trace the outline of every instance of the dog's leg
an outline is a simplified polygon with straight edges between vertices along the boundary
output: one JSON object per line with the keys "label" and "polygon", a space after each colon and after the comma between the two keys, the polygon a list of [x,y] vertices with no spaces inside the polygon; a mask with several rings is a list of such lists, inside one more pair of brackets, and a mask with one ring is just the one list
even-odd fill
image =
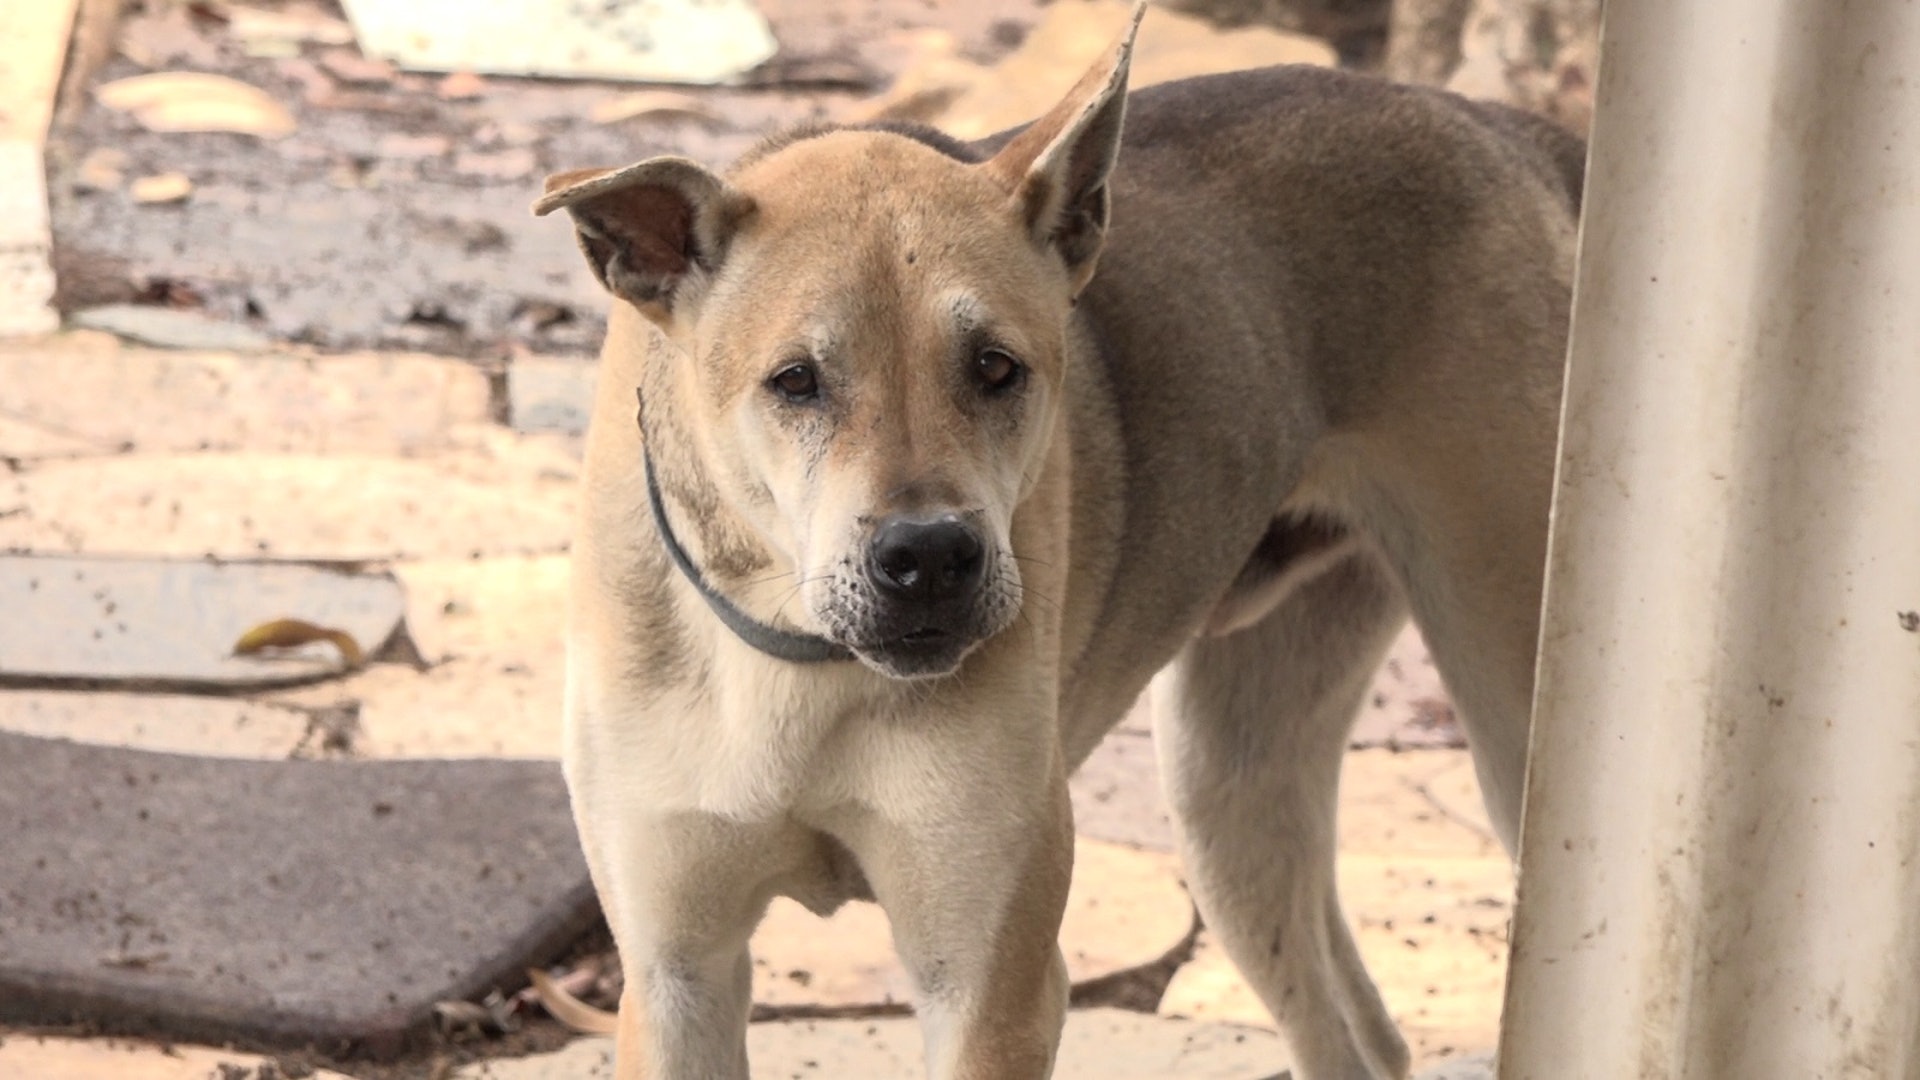
{"label": "dog's leg", "polygon": [[1260,621],[1230,636],[1197,639],[1153,685],[1154,733],[1191,886],[1207,924],[1281,1026],[1295,1054],[1295,1080],[1401,1080],[1409,1069],[1409,1053],[1362,964],[1337,899],[1334,876],[1335,822],[1339,773],[1349,731],[1372,672],[1405,617],[1404,600],[1373,556],[1359,553],[1304,582]]}
{"label": "dog's leg", "polygon": [[616,1029],[616,1074],[619,1080],[748,1080],[745,1034],[751,1007],[751,967],[747,943],[769,900],[768,872],[777,873],[795,845],[771,843],[757,830],[685,814],[665,822],[628,823],[616,836],[603,832],[597,848],[604,852],[616,845],[630,853],[625,859],[596,867],[596,880],[620,953],[625,982]]}
{"label": "dog's leg", "polygon": [[1073,835],[1064,775],[1056,749],[1051,778],[1033,782],[1008,774],[954,786],[971,796],[971,805],[952,805],[911,822],[866,819],[851,838],[880,903],[889,912],[897,951],[913,978],[926,1048],[927,1074],[934,1080],[1043,1080],[1051,1074],[1067,1004],[1068,979],[1057,941],[1071,873]]}

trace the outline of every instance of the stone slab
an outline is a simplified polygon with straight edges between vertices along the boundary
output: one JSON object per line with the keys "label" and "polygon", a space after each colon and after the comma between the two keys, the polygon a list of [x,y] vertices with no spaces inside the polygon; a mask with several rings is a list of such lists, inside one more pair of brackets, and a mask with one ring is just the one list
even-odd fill
{"label": "stone slab", "polygon": [[1418,629],[1410,623],[1399,634],[1374,677],[1348,740],[1355,747],[1425,748],[1465,746],[1465,739],[1447,692]]}
{"label": "stone slab", "polygon": [[[409,354],[306,355],[285,350],[256,356],[126,346],[102,334],[70,333],[0,347],[0,414],[44,432],[62,434],[90,453],[243,450],[279,453],[417,453],[454,444],[461,427],[489,420],[490,392],[486,373],[468,362]],[[0,426],[0,455],[35,458],[34,447],[13,447]]]}
{"label": "stone slab", "polygon": [[357,708],[359,721],[354,753],[374,758],[495,756],[558,757],[563,717],[565,661],[563,635],[568,574],[566,555],[520,558],[433,560],[400,564],[394,568],[407,592],[409,634],[433,666],[424,672],[396,665],[376,665],[345,678],[280,693],[275,700],[311,709]]}
{"label": "stone slab", "polygon": [[1469,752],[1443,749],[1404,751],[1377,748],[1348,751],[1343,764],[1338,832],[1342,853],[1393,855],[1403,854],[1505,859],[1504,852],[1487,817]]}
{"label": "stone slab", "polygon": [[10,6],[8,19],[0,27],[0,140],[23,140],[37,145],[45,139],[51,118],[78,0],[49,0],[39,3]]}
{"label": "stone slab", "polygon": [[577,435],[585,433],[592,412],[598,365],[590,359],[573,359],[530,355],[515,358],[507,368],[508,422],[516,430],[524,432],[555,432]]}
{"label": "stone slab", "polygon": [[277,655],[233,656],[233,645],[251,628],[271,620],[293,618],[348,632],[370,658],[401,629],[405,607],[401,588],[390,573],[337,564],[193,561],[14,555],[0,557],[0,608],[9,614],[0,625],[0,684],[52,684],[117,685],[147,689],[227,689],[262,688],[328,677],[345,669],[340,655],[331,645],[317,644]]}
{"label": "stone slab", "polygon": [[[1513,869],[1499,845],[1465,807],[1478,807],[1478,789],[1465,751],[1350,752],[1343,784],[1337,878],[1341,901],[1366,964],[1421,1068],[1497,1043],[1514,885]],[[1269,1027],[1270,1017],[1209,932],[1202,932],[1192,959],[1176,972],[1159,1005],[1162,1014]],[[1438,789],[1457,810],[1443,811],[1432,795]]]}
{"label": "stone slab", "polygon": [[495,0],[481,8],[462,0],[344,0],[343,5],[366,54],[390,60],[407,70],[654,82],[715,83],[732,81],[774,55],[777,47],[765,18],[749,0],[655,0],[639,5],[581,5],[556,8],[543,0]]}
{"label": "stone slab", "polygon": [[1175,834],[1163,793],[1151,737],[1122,728],[1109,734],[1069,780],[1076,831],[1085,836],[1137,848],[1166,852],[1175,851]]}
{"label": "stone slab", "polygon": [[[1081,837],[1077,843],[1074,876],[1059,940],[1071,980],[1079,985],[1158,962],[1186,941],[1193,928],[1193,908],[1171,856],[1133,850]],[[911,1001],[911,983],[894,955],[888,916],[876,905],[852,902],[824,921],[790,900],[776,900],[753,940],[756,1003],[772,1007],[812,1006],[825,1008],[905,1004]]]}
{"label": "stone slab", "polygon": [[56,282],[50,262],[52,239],[45,180],[44,145],[64,62],[78,0],[49,0],[43,3],[10,4],[5,20],[0,20],[0,338],[49,332],[59,324],[50,304]]}
{"label": "stone slab", "polygon": [[[268,1077],[290,1078],[297,1074],[280,1067],[274,1058],[230,1050],[112,1038],[80,1038],[40,1035],[10,1034],[0,1038],[0,1075],[25,1080],[242,1080],[264,1080]],[[304,1074],[308,1080],[352,1080],[342,1073],[323,1069]]]}
{"label": "stone slab", "polygon": [[557,765],[520,762],[247,762],[138,752],[0,733],[0,903],[0,1023],[88,1023],[97,1029],[196,1041],[300,1046],[385,1057],[424,1035],[436,1001],[470,998],[519,983],[525,966],[548,962],[590,924],[597,912]]}
{"label": "stone slab", "polygon": [[486,445],[416,457],[369,454],[172,453],[40,462],[12,475],[0,470],[0,506],[21,505],[26,511],[0,519],[0,550],[155,554],[230,558],[389,559],[548,553],[566,550],[573,529],[577,468],[557,449],[513,447],[504,455]]}
{"label": "stone slab", "polygon": [[285,760],[309,750],[319,757],[314,716],[304,712],[255,701],[200,696],[89,691],[0,691],[0,730],[46,738],[60,738],[89,744],[170,753],[249,759]]}
{"label": "stone slab", "polygon": [[[1053,1080],[1273,1080],[1289,1059],[1279,1038],[1269,1032],[1221,1024],[1202,1024],[1104,1008],[1071,1011],[1064,1030]],[[747,1047],[754,1075],[772,1080],[885,1080],[923,1076],[921,1032],[910,1018],[779,1021],[750,1025]],[[612,1039],[583,1037],[559,1052],[512,1060],[497,1060],[464,1066],[453,1074],[459,1080],[582,1080],[612,1077]]]}
{"label": "stone slab", "polygon": [[[74,326],[106,332],[137,342],[167,348],[222,350],[257,352],[269,348],[273,342],[267,336],[243,324],[216,319],[194,312],[150,305],[114,304],[90,308],[75,312],[71,320]],[[142,195],[137,180],[133,191],[137,199]]]}

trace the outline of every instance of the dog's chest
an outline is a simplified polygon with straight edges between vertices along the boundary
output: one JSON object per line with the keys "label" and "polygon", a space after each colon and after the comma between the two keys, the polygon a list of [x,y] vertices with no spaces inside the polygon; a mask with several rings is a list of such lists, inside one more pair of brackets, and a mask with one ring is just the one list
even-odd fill
{"label": "dog's chest", "polygon": [[653,814],[704,813],[741,821],[764,821],[874,797],[873,778],[911,768],[917,740],[890,735],[885,703],[873,699],[870,680],[854,672],[761,663],[734,665],[720,661],[701,685],[598,693],[584,684],[579,718],[570,737],[570,767],[577,773],[602,776],[629,792]]}

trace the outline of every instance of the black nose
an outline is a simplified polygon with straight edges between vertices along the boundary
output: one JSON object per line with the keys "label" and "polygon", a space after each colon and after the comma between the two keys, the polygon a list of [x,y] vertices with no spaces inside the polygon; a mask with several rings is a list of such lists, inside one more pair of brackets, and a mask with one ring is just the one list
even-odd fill
{"label": "black nose", "polygon": [[984,564],[984,545],[977,531],[954,516],[945,516],[928,521],[897,517],[885,520],[872,536],[869,554],[873,579],[880,588],[897,598],[922,603],[946,601],[969,595],[980,585]]}

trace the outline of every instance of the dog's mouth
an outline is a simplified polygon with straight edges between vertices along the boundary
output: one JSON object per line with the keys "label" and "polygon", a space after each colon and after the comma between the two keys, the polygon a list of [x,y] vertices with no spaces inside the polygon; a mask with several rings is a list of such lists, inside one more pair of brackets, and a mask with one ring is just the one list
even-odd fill
{"label": "dog's mouth", "polygon": [[952,629],[935,626],[924,626],[853,648],[857,655],[871,667],[892,678],[931,678],[949,674],[958,668],[967,653],[976,642],[975,638]]}

